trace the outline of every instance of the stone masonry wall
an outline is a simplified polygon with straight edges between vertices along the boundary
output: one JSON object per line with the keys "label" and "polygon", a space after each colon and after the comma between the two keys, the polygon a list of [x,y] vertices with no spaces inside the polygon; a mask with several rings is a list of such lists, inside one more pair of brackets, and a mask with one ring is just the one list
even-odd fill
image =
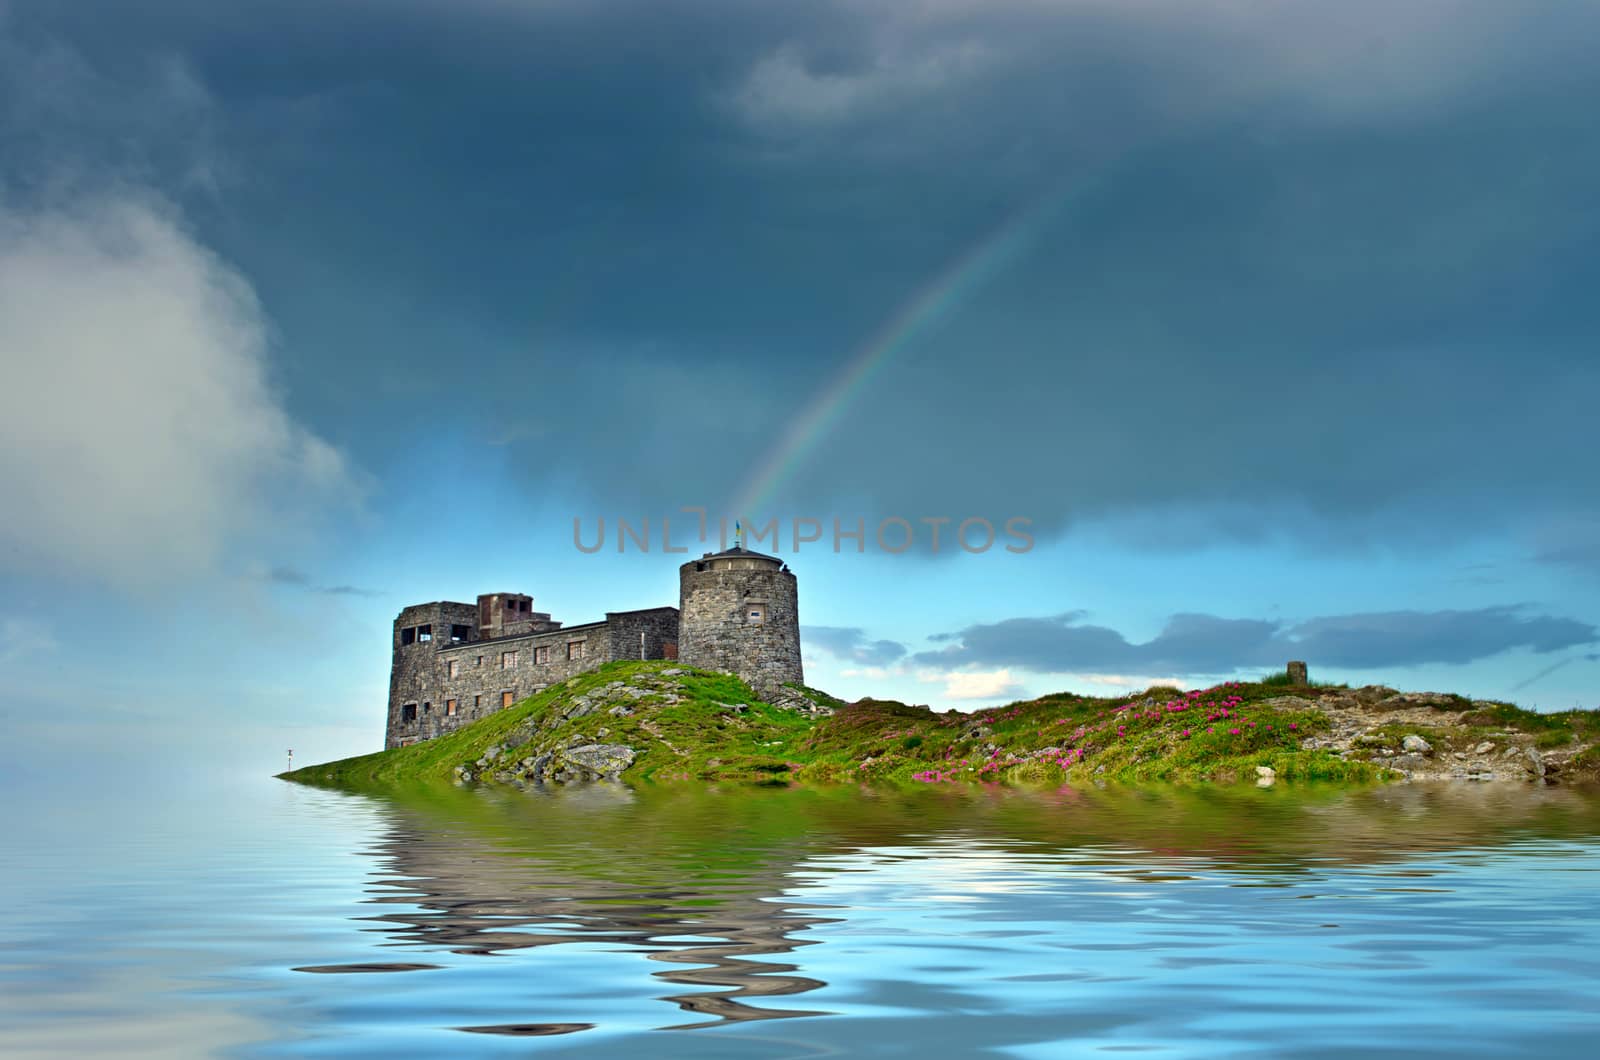
{"label": "stone masonry wall", "polygon": [[[755,689],[762,690],[791,682],[803,683],[795,576],[777,563],[726,569],[697,569],[703,563],[693,560],[680,568],[680,608],[679,657],[684,663],[701,668],[735,672]],[[764,621],[754,624],[747,619],[752,604],[761,604],[765,610]]]}
{"label": "stone masonry wall", "polygon": [[666,607],[639,611],[607,613],[606,622],[610,637],[612,659],[660,659],[669,657],[668,645],[676,646],[679,637],[680,617],[677,608]]}
{"label": "stone masonry wall", "polygon": [[[647,658],[663,658],[663,643],[676,638],[677,610],[671,607],[608,615],[608,621],[451,645],[448,635],[435,636],[431,644],[399,645],[400,629],[433,620],[437,631],[440,613],[448,622],[463,612],[445,609],[466,608],[476,633],[477,608],[473,605],[435,604],[405,609],[395,623],[395,650],[385,747],[394,747],[449,732],[502,709],[508,695],[514,703],[557,682],[615,659],[638,659],[640,630],[645,631]],[[406,720],[406,706],[415,706],[415,719]]]}

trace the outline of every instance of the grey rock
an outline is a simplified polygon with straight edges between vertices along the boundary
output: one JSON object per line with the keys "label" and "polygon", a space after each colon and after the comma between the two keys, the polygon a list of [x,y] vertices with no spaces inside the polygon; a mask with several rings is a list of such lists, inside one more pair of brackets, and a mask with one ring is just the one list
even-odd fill
{"label": "grey rock", "polygon": [[617,717],[625,717],[630,716],[634,713],[634,709],[630,706],[624,704],[613,707],[607,712],[610,716]]}
{"label": "grey rock", "polygon": [[1388,767],[1408,772],[1425,769],[1429,764],[1428,759],[1420,754],[1411,753],[1399,755],[1385,762]]}
{"label": "grey rock", "polygon": [[567,750],[563,756],[565,763],[602,776],[616,776],[633,764],[637,756],[636,750],[626,745],[614,744],[587,744]]}
{"label": "grey rock", "polygon": [[1402,749],[1407,752],[1427,755],[1431,755],[1433,751],[1432,745],[1420,735],[1408,734],[1402,739]]}
{"label": "grey rock", "polygon": [[1472,753],[1478,755],[1484,755],[1493,752],[1496,745],[1489,741],[1485,741],[1478,744],[1472,749]]}
{"label": "grey rock", "polygon": [[1255,772],[1258,777],[1268,779],[1275,778],[1276,774],[1272,767],[1263,765],[1259,765],[1255,767]]}
{"label": "grey rock", "polygon": [[1543,779],[1549,770],[1546,763],[1540,753],[1534,747],[1530,747],[1525,750],[1526,767],[1536,778]]}

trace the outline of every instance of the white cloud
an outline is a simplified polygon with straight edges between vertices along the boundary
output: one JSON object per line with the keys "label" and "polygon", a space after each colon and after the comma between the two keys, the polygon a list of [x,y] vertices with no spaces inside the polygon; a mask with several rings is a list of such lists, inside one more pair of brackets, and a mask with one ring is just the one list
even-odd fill
{"label": "white cloud", "polygon": [[988,66],[994,55],[988,46],[972,40],[943,43],[923,50],[890,48],[877,52],[867,64],[853,69],[825,69],[810,61],[802,49],[791,42],[758,60],[732,94],[731,103],[738,114],[755,126],[787,128],[815,126],[840,122],[887,109],[961,81]]}
{"label": "white cloud", "polygon": [[942,695],[947,699],[958,700],[993,699],[1021,695],[1021,684],[1014,679],[1009,669],[1002,668],[990,671],[961,671],[945,673],[926,671],[917,674],[917,680],[929,683],[943,683]]}
{"label": "white cloud", "polygon": [[1090,685],[1121,690],[1140,691],[1158,685],[1180,689],[1184,687],[1184,682],[1178,678],[1096,673],[1074,673],[1059,675]]}
{"label": "white cloud", "polygon": [[268,380],[266,320],[248,283],[238,272],[197,243],[160,200],[124,192],[61,208],[23,212],[0,207],[0,449],[0,492],[8,514],[0,526],[0,567],[27,572],[64,573],[111,585],[149,587],[213,570],[233,546],[249,540],[276,544],[332,499],[352,494],[352,477],[340,453],[292,419]]}

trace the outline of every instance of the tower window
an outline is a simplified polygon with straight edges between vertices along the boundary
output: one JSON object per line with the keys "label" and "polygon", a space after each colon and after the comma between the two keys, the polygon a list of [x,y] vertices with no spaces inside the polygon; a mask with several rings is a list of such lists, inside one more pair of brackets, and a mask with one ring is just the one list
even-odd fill
{"label": "tower window", "polygon": [[446,666],[447,677],[454,678],[459,675],[459,660],[452,659],[447,661]]}
{"label": "tower window", "polygon": [[501,704],[502,708],[510,707],[513,702],[513,692],[508,690],[501,693]]}
{"label": "tower window", "polygon": [[749,624],[763,624],[765,619],[765,609],[763,605],[752,605],[746,608],[746,619]]}
{"label": "tower window", "polygon": [[534,649],[534,661],[536,665],[544,665],[550,663],[550,646],[536,646]]}
{"label": "tower window", "polygon": [[404,705],[401,712],[401,719],[402,723],[409,724],[414,723],[417,719],[417,705],[413,703]]}
{"label": "tower window", "polygon": [[432,633],[431,624],[427,624],[416,627],[417,637],[418,643],[429,643],[432,639]]}
{"label": "tower window", "polygon": [[502,669],[510,669],[516,667],[518,660],[518,651],[507,651],[502,653]]}
{"label": "tower window", "polygon": [[400,632],[400,643],[403,645],[410,645],[415,643],[417,631],[415,627],[405,627]]}
{"label": "tower window", "polygon": [[464,643],[469,639],[471,632],[471,627],[467,625],[455,624],[451,624],[451,639],[452,643]]}
{"label": "tower window", "polygon": [[585,648],[585,641],[573,641],[567,643],[567,659],[572,660],[580,659],[584,656]]}
{"label": "tower window", "polygon": [[447,716],[456,716],[458,712],[458,704],[456,699],[447,699],[445,712]]}

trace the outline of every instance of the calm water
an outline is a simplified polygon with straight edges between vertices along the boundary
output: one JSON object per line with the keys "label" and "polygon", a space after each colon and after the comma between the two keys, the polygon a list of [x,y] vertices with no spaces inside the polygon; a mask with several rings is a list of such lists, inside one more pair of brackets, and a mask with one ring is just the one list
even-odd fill
{"label": "calm water", "polygon": [[1511,787],[1398,787],[1358,792],[1272,790],[1012,793],[727,790],[659,794],[600,788],[554,796],[442,792],[379,800],[266,781],[197,801],[136,793],[75,807],[65,803],[8,833],[0,949],[0,1053],[297,1056],[527,1054],[694,1057],[1204,1055],[1592,1055],[1600,1018],[1600,797],[1570,790]]}

